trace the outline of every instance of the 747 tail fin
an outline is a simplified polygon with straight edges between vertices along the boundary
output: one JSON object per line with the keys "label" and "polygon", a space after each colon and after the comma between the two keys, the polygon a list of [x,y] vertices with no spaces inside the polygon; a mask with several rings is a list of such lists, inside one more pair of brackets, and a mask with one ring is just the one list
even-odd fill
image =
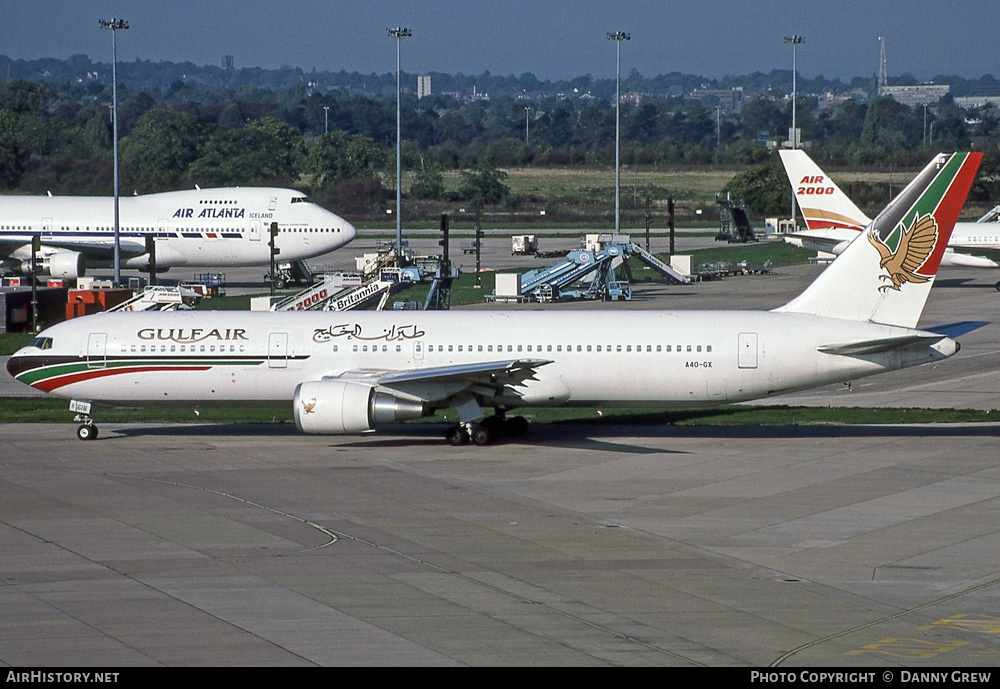
{"label": "747 tail fin", "polygon": [[893,200],[819,277],[801,295],[776,311],[811,314],[913,328],[919,319],[951,234],[981,161],[982,153],[938,154]]}

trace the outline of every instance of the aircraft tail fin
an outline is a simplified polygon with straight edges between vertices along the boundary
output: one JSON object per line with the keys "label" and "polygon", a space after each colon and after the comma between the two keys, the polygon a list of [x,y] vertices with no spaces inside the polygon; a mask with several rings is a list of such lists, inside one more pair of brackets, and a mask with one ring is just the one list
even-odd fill
{"label": "aircraft tail fin", "polygon": [[776,311],[811,314],[913,328],[919,319],[951,234],[981,161],[982,153],[941,153],[934,158],[803,293]]}
{"label": "aircraft tail fin", "polygon": [[804,150],[779,150],[780,157],[797,202],[808,229],[844,228],[862,231],[871,221],[808,155]]}

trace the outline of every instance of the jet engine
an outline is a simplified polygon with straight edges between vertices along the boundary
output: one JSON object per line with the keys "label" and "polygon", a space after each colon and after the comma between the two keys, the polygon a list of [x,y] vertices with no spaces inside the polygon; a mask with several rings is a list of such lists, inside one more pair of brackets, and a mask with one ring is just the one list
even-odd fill
{"label": "jet engine", "polygon": [[429,415],[428,406],[423,402],[399,398],[389,393],[378,391],[375,386],[348,380],[324,380],[301,383],[297,386],[294,397],[294,411],[296,426],[301,432],[315,434],[351,434],[373,430],[377,424],[420,418]]}
{"label": "jet engine", "polygon": [[[38,274],[43,275],[48,275],[52,277],[72,279],[85,276],[86,264],[84,255],[78,252],[65,250],[59,250],[41,258],[38,263]],[[31,265],[30,261],[21,261],[21,270],[28,275],[31,271]]]}

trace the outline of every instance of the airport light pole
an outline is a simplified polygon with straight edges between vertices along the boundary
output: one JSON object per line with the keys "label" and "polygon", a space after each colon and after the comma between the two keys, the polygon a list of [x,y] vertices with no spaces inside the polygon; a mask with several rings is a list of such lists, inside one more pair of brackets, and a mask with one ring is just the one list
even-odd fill
{"label": "airport light pole", "polygon": [[127,30],[129,26],[127,21],[119,19],[99,20],[100,28],[111,30],[113,39],[113,130],[114,170],[114,280],[116,287],[121,285],[119,196],[120,192],[119,183],[119,145],[117,107],[118,102],[117,95],[117,54],[116,35],[118,30]]}
{"label": "airport light pole", "polygon": [[[796,118],[797,88],[796,75],[797,77],[796,54],[796,46],[806,41],[802,35],[784,36],[784,43],[792,45],[793,51],[793,75],[792,114],[792,128],[791,132],[792,146],[792,150],[797,149],[799,143],[798,138]],[[796,201],[793,189],[791,204],[791,220],[793,223],[793,230],[796,220]]]}
{"label": "airport light pole", "polygon": [[924,147],[927,148],[927,105],[926,102],[923,106],[923,137],[922,142]]}
{"label": "airport light pole", "polygon": [[616,123],[615,156],[615,235],[620,234],[620,49],[622,40],[630,40],[630,34],[622,32],[609,33],[607,35],[609,40],[615,41],[616,45]]}
{"label": "airport light pole", "polygon": [[328,121],[329,106],[323,106],[325,111],[324,118],[325,134],[329,134]]}
{"label": "airport light pole", "polygon": [[398,27],[393,29],[387,29],[387,36],[397,39],[397,66],[396,73],[397,77],[396,92],[397,98],[396,121],[396,248],[397,266],[402,268],[402,242],[401,219],[401,94],[400,47],[402,38],[412,36],[412,32],[405,28]]}

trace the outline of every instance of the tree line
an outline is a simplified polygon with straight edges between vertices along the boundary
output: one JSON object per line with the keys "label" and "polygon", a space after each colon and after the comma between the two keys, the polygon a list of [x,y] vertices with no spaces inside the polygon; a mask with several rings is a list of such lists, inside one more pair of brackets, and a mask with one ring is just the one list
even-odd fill
{"label": "tree line", "polygon": [[[246,87],[205,92],[178,80],[160,92],[119,87],[119,122],[123,193],[148,193],[192,186],[271,185],[303,187],[322,203],[351,216],[380,215],[395,191],[395,95],[360,95],[347,91],[311,92],[301,83],[284,92]],[[456,200],[488,205],[516,203],[504,182],[503,167],[613,166],[615,149],[615,106],[601,98],[500,96],[471,102],[440,94],[420,99],[405,93],[402,99],[402,165],[410,181],[403,192],[413,199]],[[15,79],[0,84],[0,183],[5,189],[24,193],[109,194],[113,186],[111,87],[96,83],[39,83]],[[976,148],[987,153],[984,175],[974,194],[999,200],[995,183],[1000,147],[1000,114],[993,106],[967,112],[948,97],[928,108],[903,106],[890,98],[846,100],[827,108],[811,95],[797,100],[797,122],[814,158],[824,166],[920,167],[933,151]],[[650,97],[621,105],[621,162],[629,166],[720,165],[776,169],[776,158],[760,139],[784,139],[791,119],[791,103],[779,93],[765,92],[733,113],[680,97]],[[449,190],[442,179],[444,171],[465,170],[460,188]],[[756,212],[775,212],[785,205],[755,198],[748,202]]]}

